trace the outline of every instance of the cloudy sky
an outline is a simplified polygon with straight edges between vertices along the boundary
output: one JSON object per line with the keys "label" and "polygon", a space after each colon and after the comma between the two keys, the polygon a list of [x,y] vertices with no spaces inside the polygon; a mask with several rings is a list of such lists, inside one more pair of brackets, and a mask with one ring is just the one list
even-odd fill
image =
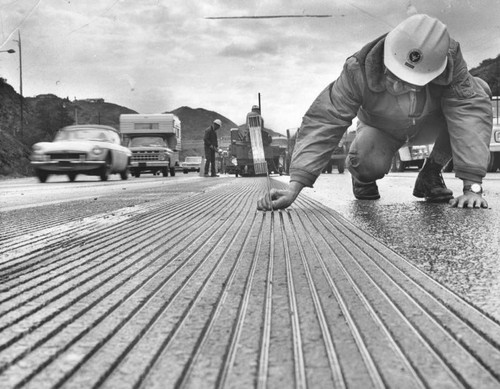
{"label": "cloudy sky", "polygon": [[[28,96],[49,93],[72,99],[101,98],[143,113],[158,113],[184,106],[214,110],[240,125],[244,122],[247,113],[261,94],[262,111],[266,126],[283,133],[300,125],[302,116],[318,93],[339,75],[345,59],[369,41],[388,31],[411,13],[426,13],[442,20],[448,27],[452,36],[459,41],[469,67],[475,67],[484,59],[496,57],[500,52],[500,0],[197,0],[0,0],[0,50],[18,49],[18,30],[21,36],[23,84],[23,95]],[[19,92],[19,55],[0,52],[0,75]],[[301,15],[299,18],[264,18],[212,19],[216,17],[246,16],[251,17],[264,15]],[[330,15],[330,17],[303,17],[307,15]]]}

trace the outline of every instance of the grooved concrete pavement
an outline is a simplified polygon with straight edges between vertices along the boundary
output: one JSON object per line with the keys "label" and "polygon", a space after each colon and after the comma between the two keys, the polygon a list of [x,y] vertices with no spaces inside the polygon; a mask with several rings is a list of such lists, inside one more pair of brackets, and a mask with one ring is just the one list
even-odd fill
{"label": "grooved concrete pavement", "polygon": [[0,388],[209,388],[213,387],[236,388],[500,388],[500,325],[335,212],[302,195],[291,211],[256,212],[256,201],[266,190],[265,178],[233,178],[218,181],[200,178],[196,191],[189,182],[178,183],[177,196],[151,197],[151,201],[74,221],[55,215],[33,225],[11,222],[2,224],[0,251]]}

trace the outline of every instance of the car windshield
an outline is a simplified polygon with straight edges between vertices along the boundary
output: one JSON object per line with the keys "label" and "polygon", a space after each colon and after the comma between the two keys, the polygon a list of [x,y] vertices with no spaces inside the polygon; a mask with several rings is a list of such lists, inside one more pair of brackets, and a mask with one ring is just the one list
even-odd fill
{"label": "car windshield", "polygon": [[63,129],[58,132],[55,138],[55,141],[75,141],[88,140],[109,142],[113,142],[113,134],[111,131],[103,129],[85,129]]}
{"label": "car windshield", "polygon": [[132,138],[129,144],[129,147],[152,146],[157,146],[166,147],[166,143],[165,140],[160,137],[134,137],[136,138]]}

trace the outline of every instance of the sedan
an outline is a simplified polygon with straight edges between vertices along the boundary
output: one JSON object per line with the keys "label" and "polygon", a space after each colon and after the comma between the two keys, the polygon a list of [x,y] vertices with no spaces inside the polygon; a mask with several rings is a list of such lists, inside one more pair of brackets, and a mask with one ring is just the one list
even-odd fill
{"label": "sedan", "polygon": [[190,156],[185,158],[185,161],[181,163],[181,167],[182,169],[184,174],[186,174],[191,171],[200,172],[202,161],[202,157],[200,156]]}
{"label": "sedan", "polygon": [[75,181],[77,174],[82,174],[99,176],[102,181],[107,181],[110,174],[118,173],[124,181],[129,175],[128,167],[131,156],[131,151],[121,145],[121,137],[119,131],[112,127],[101,125],[73,125],[62,128],[58,131],[53,142],[41,142],[34,144],[31,156],[31,164],[40,182],[44,183],[51,174],[58,175],[67,175],[70,181]]}

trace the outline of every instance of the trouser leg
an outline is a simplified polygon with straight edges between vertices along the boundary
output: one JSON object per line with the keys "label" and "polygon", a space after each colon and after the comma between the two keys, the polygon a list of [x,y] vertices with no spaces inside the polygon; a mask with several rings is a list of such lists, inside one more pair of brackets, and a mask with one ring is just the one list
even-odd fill
{"label": "trouser leg", "polygon": [[374,127],[358,122],[358,126],[356,136],[350,147],[346,163],[352,177],[353,192],[355,197],[360,200],[375,200],[380,198],[376,180],[382,178],[390,170],[392,159],[394,154],[402,144],[404,142]]}
{"label": "trouser leg", "polygon": [[424,198],[429,202],[447,202],[453,198],[453,192],[449,189],[446,186],[441,172],[443,168],[452,158],[452,152],[446,119],[442,116],[423,123],[421,132],[415,137],[414,142],[418,144],[427,144],[434,143],[433,149],[430,155],[425,162],[417,177],[413,192],[414,197]]}
{"label": "trouser leg", "polygon": [[368,183],[382,178],[389,172],[394,154],[403,145],[404,141],[376,128],[363,123],[359,120],[356,136],[350,147],[346,162],[348,170],[355,179],[364,183]]}
{"label": "trouser leg", "polygon": [[212,176],[216,175],[215,157],[215,151],[213,150],[211,150],[210,158],[211,162],[211,174]]}
{"label": "trouser leg", "polygon": [[205,159],[204,174],[208,176],[209,170],[211,159],[210,154],[212,150],[208,147],[205,147]]}
{"label": "trouser leg", "polygon": [[440,117],[433,118],[423,122],[421,126],[422,128],[416,136],[412,140],[412,144],[433,144],[433,149],[428,159],[433,162],[443,167],[452,159],[452,152],[447,124],[444,116],[438,116]]}

